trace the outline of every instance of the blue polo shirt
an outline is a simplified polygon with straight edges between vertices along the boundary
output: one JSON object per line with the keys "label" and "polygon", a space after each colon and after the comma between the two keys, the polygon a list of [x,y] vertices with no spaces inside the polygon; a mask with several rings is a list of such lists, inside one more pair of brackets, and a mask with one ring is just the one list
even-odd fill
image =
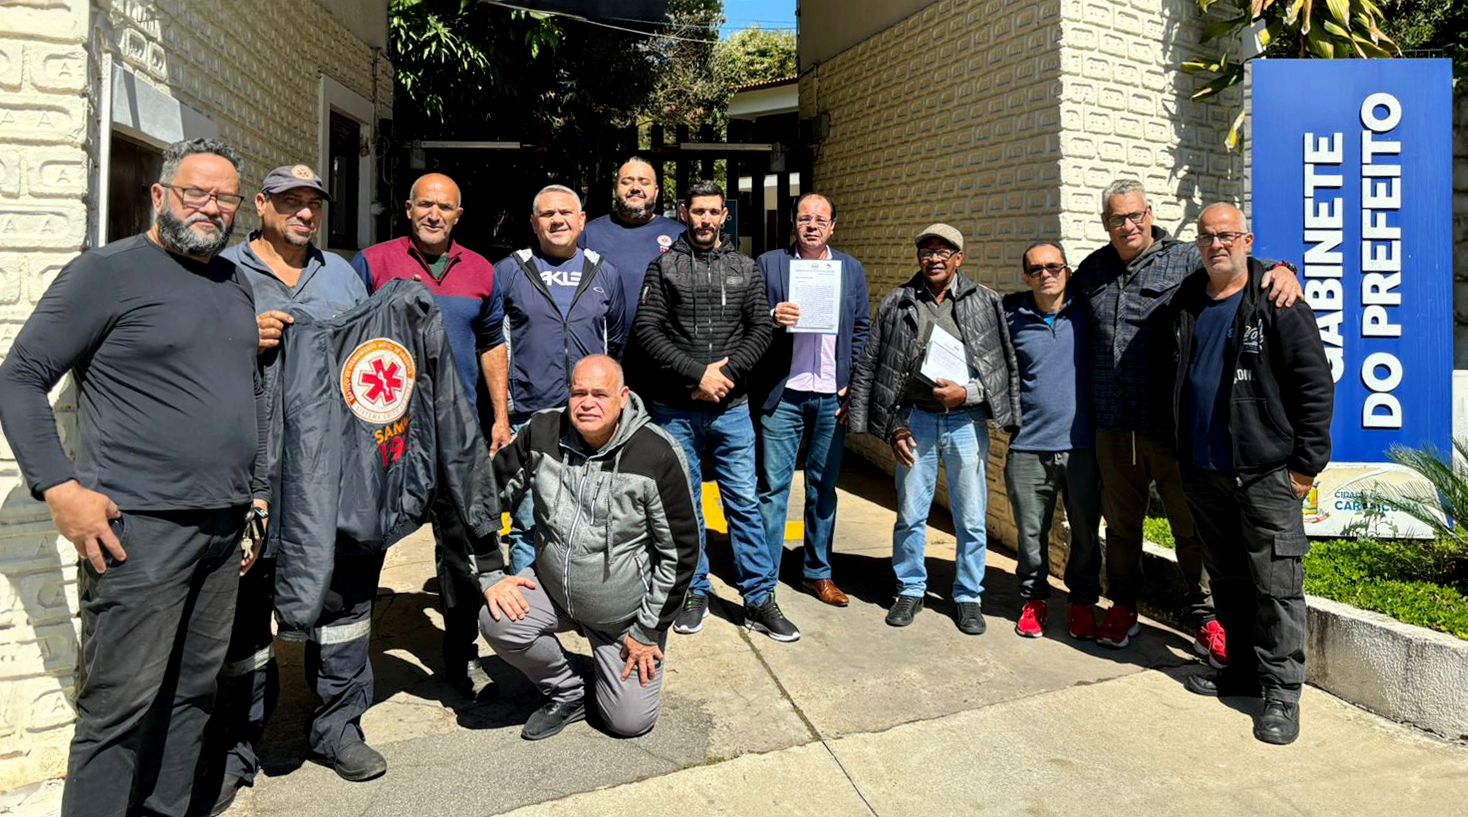
{"label": "blue polo shirt", "polygon": [[1068,298],[1057,313],[1048,314],[1039,312],[1031,292],[1008,295],[1004,302],[1007,321],[1019,367],[1021,415],[1020,430],[1010,442],[1011,450],[1052,452],[1092,448],[1094,443],[1085,350],[1079,342],[1085,335],[1085,311]]}

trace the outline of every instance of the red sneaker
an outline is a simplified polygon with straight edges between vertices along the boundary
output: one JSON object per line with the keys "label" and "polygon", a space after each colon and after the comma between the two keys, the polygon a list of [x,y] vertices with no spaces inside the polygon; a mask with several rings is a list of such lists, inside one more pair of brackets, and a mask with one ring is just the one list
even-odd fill
{"label": "red sneaker", "polygon": [[1140,632],[1137,613],[1118,604],[1113,604],[1104,621],[1098,628],[1095,635],[1096,642],[1102,645],[1118,649],[1126,647],[1132,637]]}
{"label": "red sneaker", "polygon": [[1094,638],[1097,630],[1096,617],[1096,609],[1094,605],[1071,604],[1069,610],[1069,636],[1075,639],[1088,640]]}
{"label": "red sneaker", "polygon": [[1048,606],[1046,601],[1040,600],[1032,600],[1025,603],[1022,609],[1020,617],[1015,627],[1015,632],[1022,637],[1031,638],[1041,637],[1048,617]]}
{"label": "red sneaker", "polygon": [[1215,620],[1210,620],[1198,629],[1195,634],[1194,651],[1199,655],[1207,658],[1210,665],[1220,670],[1228,666],[1228,661],[1226,647],[1226,633],[1223,627]]}

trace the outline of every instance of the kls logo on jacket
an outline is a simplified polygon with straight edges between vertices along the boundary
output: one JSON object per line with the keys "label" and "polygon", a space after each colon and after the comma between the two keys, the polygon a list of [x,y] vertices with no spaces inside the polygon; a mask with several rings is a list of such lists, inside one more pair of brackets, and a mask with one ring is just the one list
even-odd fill
{"label": "kls logo on jacket", "polygon": [[404,346],[389,338],[377,338],[364,342],[355,348],[345,361],[341,373],[341,388],[345,402],[354,415],[367,422],[377,424],[391,423],[403,416],[409,405],[415,379],[415,367],[412,357]]}

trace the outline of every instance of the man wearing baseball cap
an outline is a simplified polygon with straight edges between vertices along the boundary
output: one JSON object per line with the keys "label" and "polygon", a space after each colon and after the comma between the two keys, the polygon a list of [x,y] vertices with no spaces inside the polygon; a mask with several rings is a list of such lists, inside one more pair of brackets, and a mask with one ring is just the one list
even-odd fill
{"label": "man wearing baseball cap", "polygon": [[985,572],[988,420],[1003,428],[1017,428],[1020,415],[1017,364],[999,294],[959,274],[965,240],[958,229],[941,223],[928,226],[915,237],[918,272],[881,301],[850,388],[850,431],[875,434],[889,443],[896,461],[897,517],[893,537],[893,560],[898,595],[885,620],[890,626],[907,627],[924,605],[926,590],[925,533],[940,463],[946,469],[952,515],[957,538],[956,573],[952,594],[956,624],[964,634],[979,635],[987,628],[980,607]]}
{"label": "man wearing baseball cap", "polygon": [[[347,261],[332,253],[325,253],[312,243],[330,196],[312,167],[298,164],[278,167],[267,174],[253,203],[262,224],[245,241],[224,251],[220,256],[234,263],[253,288],[260,336],[258,354],[267,387],[273,389],[280,372],[278,347],[294,312],[324,321],[368,298],[366,287]],[[208,731],[206,784],[198,788],[201,798],[216,796],[207,813],[218,814],[231,804],[240,785],[252,785],[259,763],[254,749],[275,702],[278,685],[271,624],[274,599],[275,561],[272,540],[254,570],[242,577],[230,644],[219,680],[219,702]],[[371,700],[368,646],[370,635],[359,623],[368,620],[383,556],[339,556],[331,590],[345,599],[367,600],[327,614],[311,636],[320,641],[307,650],[307,674],[322,702],[312,727],[313,745],[318,731],[350,734],[355,740],[330,742],[333,768],[350,780],[385,771],[385,761],[360,739],[358,701]],[[359,694],[365,672],[367,689],[365,699]],[[335,637],[361,630],[358,638]]]}

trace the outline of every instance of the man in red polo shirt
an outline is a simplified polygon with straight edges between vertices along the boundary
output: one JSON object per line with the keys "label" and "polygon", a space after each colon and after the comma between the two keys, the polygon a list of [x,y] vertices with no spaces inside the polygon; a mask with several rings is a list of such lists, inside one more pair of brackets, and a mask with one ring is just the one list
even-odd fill
{"label": "man in red polo shirt", "polygon": [[[452,241],[451,232],[463,212],[459,186],[445,174],[431,173],[420,177],[413,185],[405,207],[411,226],[410,235],[365,248],[351,263],[371,292],[390,279],[406,278],[421,281],[432,291],[441,313],[457,371],[474,402],[477,382],[482,371],[493,409],[490,443],[491,454],[507,443],[511,437],[508,402],[508,356],[503,335],[503,303],[490,261]],[[473,691],[472,670],[477,668],[478,611],[484,602],[465,565],[456,564],[458,554],[481,551],[480,543],[469,541],[473,535],[446,496],[435,502],[432,520],[436,543],[435,554],[445,626],[443,653],[448,683],[466,695]]]}

